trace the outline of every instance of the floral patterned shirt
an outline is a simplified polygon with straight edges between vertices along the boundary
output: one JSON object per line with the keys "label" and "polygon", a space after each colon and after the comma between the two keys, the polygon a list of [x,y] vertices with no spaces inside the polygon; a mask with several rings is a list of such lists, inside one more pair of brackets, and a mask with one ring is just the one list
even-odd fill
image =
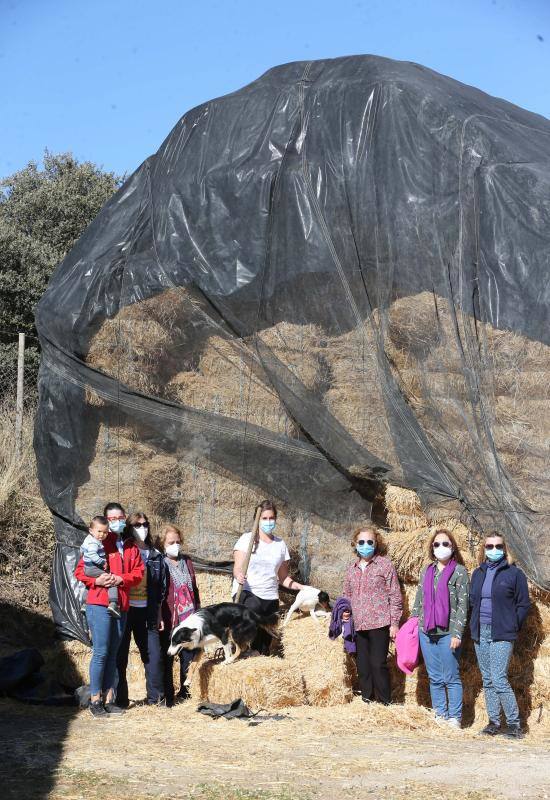
{"label": "floral patterned shirt", "polygon": [[359,560],[351,564],[347,569],[344,581],[343,595],[350,600],[355,630],[369,630],[389,626],[398,626],[402,615],[403,607],[402,597],[397,575],[395,568],[389,559],[376,553],[363,570],[359,565]]}

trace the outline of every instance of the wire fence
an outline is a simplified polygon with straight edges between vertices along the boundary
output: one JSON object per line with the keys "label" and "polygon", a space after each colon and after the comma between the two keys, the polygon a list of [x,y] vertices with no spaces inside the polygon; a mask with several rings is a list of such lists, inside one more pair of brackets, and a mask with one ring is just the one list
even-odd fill
{"label": "wire fence", "polygon": [[38,340],[33,336],[18,332],[0,330],[0,401],[2,408],[13,420],[16,448],[21,448],[21,428],[24,413],[33,411],[37,400],[37,382],[39,358]]}

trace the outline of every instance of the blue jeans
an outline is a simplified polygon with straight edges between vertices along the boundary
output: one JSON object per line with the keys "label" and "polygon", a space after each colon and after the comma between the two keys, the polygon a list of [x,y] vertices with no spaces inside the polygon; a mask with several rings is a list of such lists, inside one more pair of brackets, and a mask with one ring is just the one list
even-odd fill
{"label": "blue jeans", "polygon": [[102,692],[106,695],[111,690],[116,690],[117,682],[117,675],[116,662],[118,649],[124,630],[126,614],[122,612],[121,619],[116,619],[108,613],[106,606],[91,604],[86,605],[86,614],[92,640],[92,656],[90,664],[90,687],[91,695],[94,696]]}
{"label": "blue jeans", "polygon": [[451,634],[440,636],[429,636],[422,629],[419,633],[420,644],[429,679],[432,707],[438,717],[461,719],[462,711],[463,692],[459,669],[460,647],[455,650],[450,649]]}
{"label": "blue jeans", "polygon": [[513,642],[505,641],[492,641],[491,625],[480,625],[480,642],[474,643],[477,658],[482,677],[486,707],[490,722],[500,725],[501,711],[502,706],[508,726],[516,726],[520,725],[519,711],[516,699],[507,677],[509,663],[513,649]]}

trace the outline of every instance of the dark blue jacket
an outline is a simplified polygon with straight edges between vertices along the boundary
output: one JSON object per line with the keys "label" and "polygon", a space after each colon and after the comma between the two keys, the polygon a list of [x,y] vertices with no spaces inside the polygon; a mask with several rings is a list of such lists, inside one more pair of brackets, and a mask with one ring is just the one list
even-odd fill
{"label": "dark blue jacket", "polygon": [[[497,565],[492,587],[492,640],[497,641],[514,641],[517,637],[520,629],[530,609],[530,603],[527,580],[523,571],[514,565],[509,565],[504,558],[502,564]],[[470,627],[472,639],[478,643],[480,632],[480,616],[481,592],[488,564],[483,562],[472,574],[470,585],[470,606],[471,610]]]}
{"label": "dark blue jacket", "polygon": [[155,549],[151,549],[147,563],[147,626],[151,629],[156,629],[159,621],[159,610],[167,595],[168,583],[168,568],[165,562],[164,557],[160,552]]}

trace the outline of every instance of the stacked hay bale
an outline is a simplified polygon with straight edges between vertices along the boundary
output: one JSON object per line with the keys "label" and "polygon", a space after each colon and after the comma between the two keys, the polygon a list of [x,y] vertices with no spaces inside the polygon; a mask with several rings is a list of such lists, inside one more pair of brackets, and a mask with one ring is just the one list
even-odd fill
{"label": "stacked hay bale", "polygon": [[331,641],[328,637],[328,619],[320,619],[317,625],[311,618],[296,615],[281,632],[283,657],[271,656],[251,656],[226,666],[214,657],[202,658],[192,676],[190,689],[192,700],[225,703],[240,697],[254,709],[262,707],[276,708],[288,705],[334,706],[351,702],[356,676],[354,660],[344,652],[341,641]]}
{"label": "stacked hay bale", "polygon": [[381,355],[377,330],[380,316],[376,310],[369,321],[338,337],[327,338],[324,342],[323,355],[330,378],[323,402],[331,413],[356,441],[380,459],[398,467],[399,463],[395,449],[395,443],[388,423],[383,386],[379,366]]}
{"label": "stacked hay bale", "polygon": [[195,702],[229,703],[240,698],[252,709],[257,710],[263,708],[277,708],[302,705],[304,701],[304,694],[300,677],[286,660],[275,657],[258,656],[241,659],[227,665],[212,658],[203,658],[193,672],[190,687],[191,699]]}
{"label": "stacked hay bale", "polygon": [[329,618],[320,618],[317,623],[310,617],[301,616],[297,614],[282,631],[282,639],[285,662],[289,664],[294,674],[301,676],[305,704],[316,706],[329,706],[345,704],[353,699],[353,688],[356,682],[355,660],[345,652],[341,640],[332,641],[328,637]]}

